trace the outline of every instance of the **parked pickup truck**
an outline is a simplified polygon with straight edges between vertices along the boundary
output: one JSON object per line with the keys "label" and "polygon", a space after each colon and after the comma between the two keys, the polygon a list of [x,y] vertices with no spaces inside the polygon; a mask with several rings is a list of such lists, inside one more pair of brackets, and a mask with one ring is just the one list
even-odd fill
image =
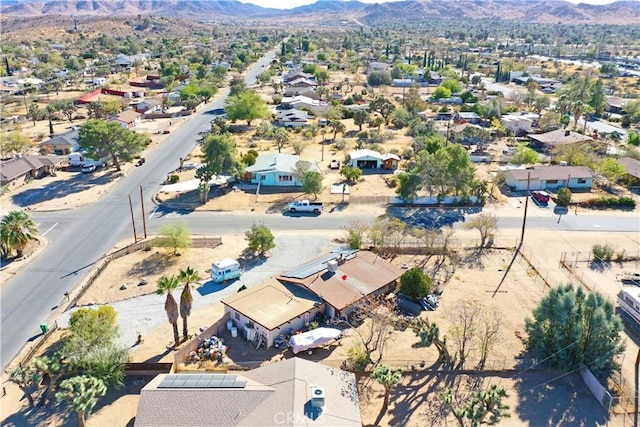
{"label": "parked pickup truck", "polygon": [[301,201],[293,202],[289,203],[288,208],[287,206],[287,211],[292,212],[308,212],[321,213],[323,209],[323,202],[311,202],[307,200],[303,200]]}

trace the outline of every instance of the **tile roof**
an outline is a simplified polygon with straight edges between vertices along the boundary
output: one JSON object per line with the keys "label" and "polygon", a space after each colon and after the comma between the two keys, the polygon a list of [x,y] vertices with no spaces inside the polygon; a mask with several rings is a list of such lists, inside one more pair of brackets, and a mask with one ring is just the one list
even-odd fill
{"label": "tile roof", "polygon": [[[343,262],[338,262],[338,267],[335,273],[329,272],[326,267],[328,261],[326,256],[310,262],[309,264],[315,262],[319,264],[314,273],[302,279],[299,274],[295,274],[296,269],[282,274],[276,278],[284,282],[297,283],[307,288],[319,296],[327,303],[339,310],[346,308],[363,297],[375,292],[398,279],[404,273],[402,269],[379,257],[375,253],[368,251],[359,251],[352,255],[348,255]],[[340,258],[340,253],[336,253],[334,259]]]}
{"label": "tile roof", "polygon": [[222,299],[223,304],[244,315],[253,321],[269,330],[273,330],[308,311],[313,309],[316,305],[321,304],[322,300],[307,290],[298,286],[283,283],[271,278],[255,286]]}
{"label": "tile roof", "polygon": [[[295,357],[238,374],[237,378],[248,381],[244,389],[217,389],[205,388],[163,389],[158,387],[164,379],[174,374],[160,374],[142,389],[135,421],[135,426],[265,426],[284,425],[361,426],[361,420],[355,375],[351,373]],[[317,384],[325,389],[325,406],[320,414],[312,412],[310,406],[312,384]],[[198,376],[221,375],[211,373]],[[312,419],[313,414],[318,418]]]}
{"label": "tile roof", "polygon": [[513,169],[507,172],[512,175],[515,180],[520,181],[526,181],[529,173],[531,180],[566,180],[569,176],[574,179],[579,178],[593,178],[593,173],[588,167],[580,166],[537,166],[529,169]]}

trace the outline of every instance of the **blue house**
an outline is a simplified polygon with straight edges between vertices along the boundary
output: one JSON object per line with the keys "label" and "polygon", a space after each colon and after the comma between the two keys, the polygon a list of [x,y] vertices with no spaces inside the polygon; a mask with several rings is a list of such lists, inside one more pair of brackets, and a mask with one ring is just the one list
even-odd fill
{"label": "blue house", "polygon": [[[260,154],[254,165],[250,166],[245,169],[246,177],[252,184],[258,184],[266,186],[302,186],[302,183],[293,175],[296,168],[296,163],[301,160],[300,156],[296,155],[276,153],[268,153],[266,154]],[[316,162],[310,162],[310,171],[314,171],[321,172]]]}

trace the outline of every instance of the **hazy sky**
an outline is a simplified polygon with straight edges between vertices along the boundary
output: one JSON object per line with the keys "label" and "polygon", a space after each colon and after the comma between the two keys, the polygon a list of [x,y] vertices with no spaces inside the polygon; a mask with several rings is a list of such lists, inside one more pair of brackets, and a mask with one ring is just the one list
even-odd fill
{"label": "hazy sky", "polygon": [[[268,7],[281,9],[297,7],[298,6],[315,3],[318,0],[239,0],[245,3],[251,3],[259,5],[263,7]],[[566,0],[575,3],[602,4],[611,3],[616,0]],[[360,0],[361,2],[368,3],[376,3],[385,2],[391,0]]]}

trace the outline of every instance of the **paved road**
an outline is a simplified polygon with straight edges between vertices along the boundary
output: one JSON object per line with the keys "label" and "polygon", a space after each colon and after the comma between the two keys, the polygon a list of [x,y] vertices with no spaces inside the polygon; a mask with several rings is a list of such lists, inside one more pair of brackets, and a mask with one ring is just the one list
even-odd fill
{"label": "paved road", "polygon": [[[103,200],[92,206],[71,211],[52,213],[35,213],[34,218],[50,242],[45,251],[2,287],[0,295],[1,326],[0,351],[0,362],[4,369],[26,342],[39,334],[39,324],[47,319],[62,301],[64,293],[76,287],[94,264],[120,240],[132,234],[128,197],[132,197],[139,209],[140,185],[144,189],[147,201],[145,217],[154,208],[149,201],[150,196],[165,178],[167,172],[179,167],[179,157],[185,157],[194,148],[199,132],[210,129],[211,111],[224,107],[225,91],[197,114],[186,119],[186,123],[166,139],[162,146],[146,156],[147,161],[144,166],[132,169]],[[253,84],[257,75],[263,71],[263,66],[274,59],[277,48],[262,58],[247,71],[245,78],[248,85]],[[137,225],[141,232],[141,214],[137,214]]]}

